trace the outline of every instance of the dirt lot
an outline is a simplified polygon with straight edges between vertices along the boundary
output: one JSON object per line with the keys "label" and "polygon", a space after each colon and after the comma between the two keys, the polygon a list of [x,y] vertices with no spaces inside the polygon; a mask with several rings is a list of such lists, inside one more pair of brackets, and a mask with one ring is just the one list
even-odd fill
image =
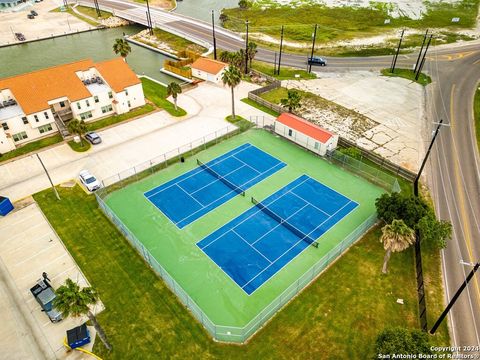
{"label": "dirt lot", "polygon": [[[54,0],[44,0],[43,2],[37,3],[30,7],[18,12],[4,13],[0,13],[0,45],[9,44],[19,42],[14,38],[14,33],[19,32],[24,34],[27,40],[49,37],[53,35],[58,35],[86,30],[92,27],[92,26],[69,14],[65,13],[49,12],[60,5]],[[32,19],[28,19],[27,15],[31,10],[35,10],[39,15]]]}

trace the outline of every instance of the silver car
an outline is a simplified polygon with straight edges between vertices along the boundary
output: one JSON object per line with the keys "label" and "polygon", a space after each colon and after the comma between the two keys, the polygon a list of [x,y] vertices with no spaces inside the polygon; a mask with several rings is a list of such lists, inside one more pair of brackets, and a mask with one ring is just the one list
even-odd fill
{"label": "silver car", "polygon": [[82,170],[79,174],[79,178],[81,182],[88,190],[92,192],[100,188],[101,184],[100,183],[95,177],[95,176],[91,174],[88,170]]}
{"label": "silver car", "polygon": [[95,132],[92,131],[85,134],[85,138],[92,144],[100,144],[102,141],[101,137]]}

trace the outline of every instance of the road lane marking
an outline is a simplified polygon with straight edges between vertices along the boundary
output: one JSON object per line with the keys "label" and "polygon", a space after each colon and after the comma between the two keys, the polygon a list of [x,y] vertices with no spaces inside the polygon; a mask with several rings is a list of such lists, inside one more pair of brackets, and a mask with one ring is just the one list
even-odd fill
{"label": "road lane marking", "polygon": [[[454,172],[456,180],[456,187],[458,198],[460,202],[459,206],[460,210],[460,217],[463,224],[465,240],[465,243],[467,247],[469,262],[474,263],[471,241],[471,236],[470,229],[468,225],[467,216],[465,206],[465,201],[464,194],[462,190],[462,182],[460,176],[460,172],[458,162],[458,155],[456,147],[454,147],[455,156],[453,160],[454,162]],[[454,110],[454,93],[456,85],[457,84],[453,84],[452,87],[450,101],[450,120],[452,131],[455,131]],[[480,307],[480,290],[478,282],[476,278],[472,281],[474,282],[477,296],[475,297]]]}

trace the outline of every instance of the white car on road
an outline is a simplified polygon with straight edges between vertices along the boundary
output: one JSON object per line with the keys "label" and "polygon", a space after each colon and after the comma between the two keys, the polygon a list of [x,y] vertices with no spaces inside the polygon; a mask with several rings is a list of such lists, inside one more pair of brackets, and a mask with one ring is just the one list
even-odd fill
{"label": "white car on road", "polygon": [[88,170],[82,170],[79,174],[79,178],[82,183],[88,190],[93,192],[94,191],[100,188],[101,184],[100,183],[95,177],[95,176],[91,174]]}

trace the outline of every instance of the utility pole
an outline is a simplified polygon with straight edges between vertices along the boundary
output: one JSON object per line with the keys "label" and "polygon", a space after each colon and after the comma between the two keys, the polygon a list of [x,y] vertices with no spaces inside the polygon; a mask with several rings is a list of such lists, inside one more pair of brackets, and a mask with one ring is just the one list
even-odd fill
{"label": "utility pole", "polygon": [[[312,35],[312,44],[311,55],[309,60],[313,60],[314,51],[316,38],[317,26],[317,24],[315,24],[314,33]],[[312,66],[311,61],[308,61],[309,64],[308,73],[311,73],[311,70]]]}
{"label": "utility pole", "polygon": [[150,31],[150,35],[153,35],[153,31],[151,17],[149,5],[149,1],[147,0],[146,0],[147,10],[147,20]]}
{"label": "utility pole", "polygon": [[246,33],[245,50],[245,74],[249,73],[248,72],[248,39],[249,23],[248,18],[245,23],[246,27]]}
{"label": "utility pole", "polygon": [[[423,271],[421,249],[421,238],[418,229],[415,232],[416,237],[415,242],[416,275],[417,285],[417,290],[419,305],[420,321],[422,330],[426,332],[428,330],[427,317],[427,310],[426,305],[424,284],[423,277]],[[432,148],[443,122],[443,119],[441,119],[437,126],[436,130],[434,134],[419,171],[414,181],[414,195],[418,198],[419,194],[418,187],[419,179],[423,170]]]}
{"label": "utility pole", "polygon": [[427,29],[424,36],[422,44],[417,60],[415,64],[414,72],[415,74],[420,63],[420,59],[423,51],[423,47],[424,47],[428,32],[428,29]]}
{"label": "utility pole", "polygon": [[448,313],[455,303],[458,298],[466,287],[480,266],[480,262],[477,262],[472,269],[467,277],[454,295],[451,300],[434,325],[430,331],[430,334],[434,334]]}
{"label": "utility pole", "polygon": [[403,41],[404,31],[405,31],[403,28],[401,35],[397,49],[395,56],[394,56],[390,72],[393,73],[395,69],[396,64],[398,56],[401,47],[402,39]]}
{"label": "utility pole", "polygon": [[277,75],[280,75],[281,61],[282,52],[283,42],[284,31],[284,27],[282,24],[281,31],[281,35],[280,46],[278,62],[277,73]]}
{"label": "utility pole", "polygon": [[60,200],[60,197],[55,187],[47,170],[38,153],[36,153],[36,155],[47,176],[53,190],[56,196],[57,200]]}
{"label": "utility pole", "polygon": [[425,61],[426,55],[427,52],[431,42],[433,35],[434,34],[431,34],[426,47],[425,51],[423,55],[423,57],[419,67],[418,66],[416,77],[415,75],[415,80],[417,81],[421,73],[421,71],[423,67]]}
{"label": "utility pole", "polygon": [[217,60],[217,56],[216,41],[215,31],[214,14],[214,10],[211,11],[212,23],[212,34],[213,38],[214,54],[214,60]]}
{"label": "utility pole", "polygon": [[277,52],[275,52],[274,55],[274,67],[273,72],[274,76],[276,74],[277,62]]}
{"label": "utility pole", "polygon": [[101,17],[101,13],[99,7],[98,0],[94,0],[95,10],[96,8],[97,17]]}

